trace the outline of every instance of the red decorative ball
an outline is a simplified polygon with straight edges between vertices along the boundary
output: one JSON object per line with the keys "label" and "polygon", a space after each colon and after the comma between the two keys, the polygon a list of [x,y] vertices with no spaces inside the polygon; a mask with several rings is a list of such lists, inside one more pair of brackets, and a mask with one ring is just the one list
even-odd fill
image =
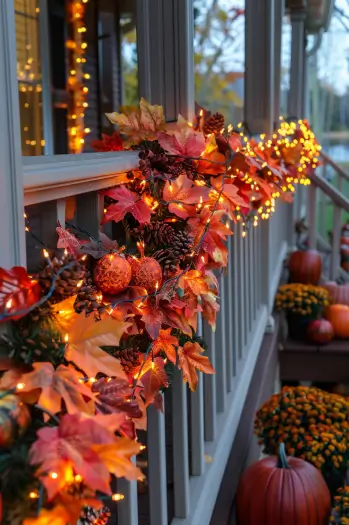
{"label": "red decorative ball", "polygon": [[314,343],[321,344],[326,344],[333,340],[334,334],[334,329],[331,323],[323,318],[319,320],[315,320],[311,322],[308,326],[307,331],[307,335],[309,340]]}
{"label": "red decorative ball", "polygon": [[109,254],[102,257],[97,263],[94,272],[94,281],[99,290],[106,294],[115,295],[125,290],[130,282],[132,274],[130,265],[124,257],[117,254]]}
{"label": "red decorative ball", "polygon": [[132,275],[134,283],[138,286],[144,287],[150,293],[154,292],[161,287],[162,279],[162,270],[160,265],[154,258],[148,257],[142,257],[137,264],[132,265]]}

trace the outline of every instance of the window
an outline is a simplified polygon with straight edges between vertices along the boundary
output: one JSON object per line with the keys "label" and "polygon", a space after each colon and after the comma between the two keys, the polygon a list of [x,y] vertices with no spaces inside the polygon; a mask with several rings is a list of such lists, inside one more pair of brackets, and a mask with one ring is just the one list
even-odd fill
{"label": "window", "polygon": [[22,154],[26,156],[48,154],[80,153],[92,151],[91,142],[103,133],[112,133],[112,127],[104,113],[117,110],[123,105],[135,105],[138,101],[138,84],[136,30],[136,0],[119,1],[113,0],[49,0],[39,4],[47,6],[45,11],[40,12],[37,0],[14,0],[16,20],[17,62],[22,140]]}
{"label": "window", "polygon": [[38,155],[42,154],[45,143],[43,138],[42,117],[42,99],[41,94],[42,90],[40,57],[39,46],[39,32],[38,28],[39,22],[39,9],[37,0],[15,0],[15,15],[17,42],[17,73],[19,96],[22,148],[23,155]]}
{"label": "window", "polygon": [[214,112],[219,112],[223,114],[227,124],[239,122],[243,119],[245,54],[245,33],[244,0],[216,0],[196,0],[194,4],[195,14],[195,38],[194,42],[195,56],[195,68],[196,100],[199,105]]}

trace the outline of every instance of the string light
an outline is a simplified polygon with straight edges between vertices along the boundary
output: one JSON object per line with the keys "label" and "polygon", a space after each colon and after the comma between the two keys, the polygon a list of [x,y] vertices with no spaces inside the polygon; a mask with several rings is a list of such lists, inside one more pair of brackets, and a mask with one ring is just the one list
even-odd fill
{"label": "string light", "polygon": [[91,75],[83,70],[87,62],[85,55],[88,45],[86,41],[86,33],[87,29],[84,21],[86,5],[89,0],[70,0],[68,7],[70,32],[73,38],[66,41],[66,46],[69,51],[70,75],[67,83],[71,98],[68,110],[68,123],[69,149],[71,153],[82,153],[85,140],[85,136],[91,132],[91,128],[85,126],[85,114],[80,110],[83,108],[88,108],[88,103],[85,99],[90,89],[85,85],[85,81],[91,79]]}
{"label": "string light", "polygon": [[123,494],[115,493],[113,494],[111,499],[114,501],[119,501],[123,500],[125,496]]}

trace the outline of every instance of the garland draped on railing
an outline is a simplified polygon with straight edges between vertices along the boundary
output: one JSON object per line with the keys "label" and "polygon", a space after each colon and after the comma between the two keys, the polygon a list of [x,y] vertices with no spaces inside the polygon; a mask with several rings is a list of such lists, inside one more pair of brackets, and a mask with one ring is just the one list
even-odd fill
{"label": "garland draped on railing", "polygon": [[[319,147],[306,121],[280,123],[280,128],[270,137],[249,138],[238,128],[224,127],[220,116],[215,115],[189,123],[180,116],[176,125],[167,127],[161,107],[150,105],[142,98],[138,112],[108,115],[121,131],[95,145],[98,150],[128,148],[139,149],[139,169],[116,175],[116,185],[106,191],[103,224],[113,220],[118,232],[114,241],[101,232],[99,239],[79,240],[79,228],[71,226],[69,231],[58,225],[58,250],[44,248],[45,265],[37,275],[29,276],[24,268],[0,269],[0,321],[10,321],[10,328],[2,338],[0,414],[0,474],[4,524],[15,523],[14,514],[19,514],[25,525],[42,525],[55,518],[57,524],[104,523],[108,516],[104,498],[119,500],[124,496],[110,492],[111,476],[141,479],[143,475],[130,459],[142,449],[136,438],[137,429],[146,429],[146,407],[153,404],[162,409],[162,391],[170,385],[172,368],[179,368],[192,391],[196,389],[199,371],[209,374],[215,373],[205,353],[205,343],[196,335],[199,313],[214,329],[219,305],[218,281],[215,272],[226,267],[228,260],[227,237],[232,234],[231,223],[241,221],[243,235],[275,211],[278,199],[290,202],[297,183],[309,185],[309,174],[318,166]],[[31,234],[28,219],[25,228]]]}

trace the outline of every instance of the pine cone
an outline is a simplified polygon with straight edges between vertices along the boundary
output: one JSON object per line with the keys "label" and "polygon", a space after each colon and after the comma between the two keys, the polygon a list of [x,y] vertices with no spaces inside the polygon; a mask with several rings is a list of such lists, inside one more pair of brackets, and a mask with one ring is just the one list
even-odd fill
{"label": "pine cone", "polygon": [[155,170],[161,173],[167,173],[170,167],[171,163],[165,153],[154,153],[152,150],[145,149],[139,153],[140,162],[139,160],[139,166],[146,178],[150,178],[149,177],[154,170]]}
{"label": "pine cone", "polygon": [[54,278],[62,268],[71,263],[73,265],[61,272],[57,277],[54,291],[50,298],[50,303],[56,303],[74,295],[77,291],[78,284],[84,279],[85,273],[85,266],[82,260],[77,260],[70,256],[67,256],[62,259],[57,259],[56,257],[51,261],[51,265],[46,265],[38,276],[40,285],[44,293],[49,293]]}
{"label": "pine cone", "polygon": [[175,271],[180,263],[184,261],[189,256],[192,251],[193,247],[193,237],[185,231],[176,231],[175,235],[170,247],[165,249],[159,250],[153,254],[154,257],[163,267],[165,273],[169,273]]}
{"label": "pine cone", "polygon": [[225,122],[224,117],[223,115],[219,113],[215,113],[207,119],[204,125],[204,133],[207,135],[214,133],[212,134],[219,134],[224,127]]}
{"label": "pine cone", "polygon": [[110,510],[106,507],[99,510],[96,510],[91,507],[85,507],[83,512],[83,516],[79,520],[76,525],[106,525],[111,515]]}
{"label": "pine cone", "polygon": [[120,361],[124,371],[127,375],[132,375],[133,371],[141,364],[141,357],[140,359],[141,354],[138,349],[130,348],[124,349],[119,349],[113,352],[113,356]]}
{"label": "pine cone", "polygon": [[101,297],[100,293],[95,286],[93,282],[93,278],[91,272],[86,272],[85,279],[83,284],[79,290],[76,300],[74,304],[74,308],[77,313],[81,313],[84,312],[87,316],[91,313],[95,313],[97,319],[100,318],[100,313],[104,310],[104,306],[101,302]]}
{"label": "pine cone", "polygon": [[152,244],[156,246],[161,245],[168,245],[172,244],[175,236],[175,232],[172,226],[167,223],[158,221],[133,229],[131,233],[133,237],[139,240],[143,240],[146,245]]}
{"label": "pine cone", "polygon": [[13,332],[12,337],[8,337],[6,334],[2,334],[0,340],[0,348],[5,346],[9,358],[16,362],[28,364],[37,361],[50,361],[57,365],[63,363],[65,350],[65,344],[58,339],[55,339],[54,335],[45,330],[40,330],[36,333],[30,333],[28,329],[21,332]]}

